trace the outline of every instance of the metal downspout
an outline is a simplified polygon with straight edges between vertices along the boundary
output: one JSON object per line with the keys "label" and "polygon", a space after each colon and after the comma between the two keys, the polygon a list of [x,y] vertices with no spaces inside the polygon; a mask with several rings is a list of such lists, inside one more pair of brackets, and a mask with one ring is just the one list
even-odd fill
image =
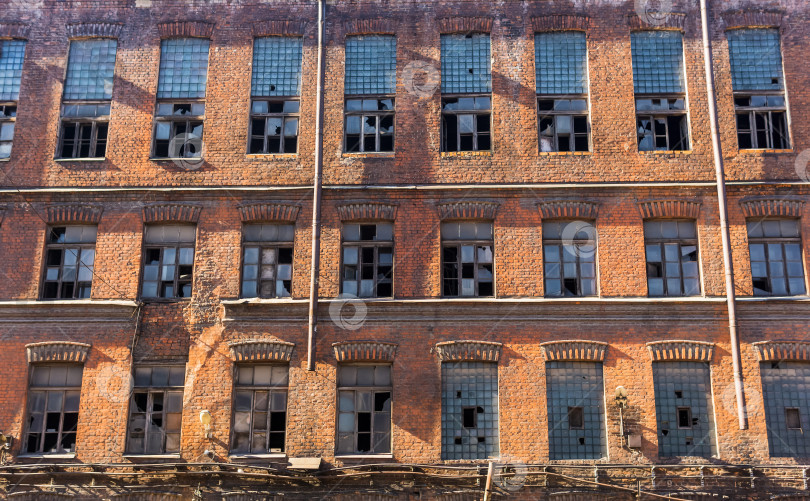
{"label": "metal downspout", "polygon": [[315,370],[315,340],[317,332],[317,325],[319,286],[321,219],[322,176],[323,170],[323,108],[324,102],[323,91],[324,69],[324,0],[318,0],[318,33],[316,105],[315,158],[315,172],[313,186],[312,241],[311,255],[312,255],[311,270],[308,335],[307,370],[311,371]]}
{"label": "metal downspout", "polygon": [[736,303],[732,256],[730,244],[730,234],[728,224],[728,213],[722,147],[719,134],[711,41],[709,28],[707,0],[700,0],[702,32],[706,82],[717,189],[722,241],[729,330],[731,347],[739,429],[748,429],[748,423],[741,365],[741,359],[736,312]]}

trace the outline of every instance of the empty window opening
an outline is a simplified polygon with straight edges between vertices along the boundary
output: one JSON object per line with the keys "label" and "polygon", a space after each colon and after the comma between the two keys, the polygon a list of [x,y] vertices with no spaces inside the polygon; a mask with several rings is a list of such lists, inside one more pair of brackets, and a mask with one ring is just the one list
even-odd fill
{"label": "empty window opening", "polygon": [[692,412],[690,407],[680,407],[677,409],[678,425],[678,429],[692,429]]}
{"label": "empty window opening", "polygon": [[5,40],[0,42],[0,159],[10,158],[15,129],[20,86],[26,43],[21,40]]}
{"label": "empty window opening", "polygon": [[785,408],[785,417],[786,425],[788,429],[802,429],[801,423],[800,412],[798,408]]}
{"label": "empty window opening", "polygon": [[584,429],[584,411],[583,407],[568,407],[568,417],[569,429]]}

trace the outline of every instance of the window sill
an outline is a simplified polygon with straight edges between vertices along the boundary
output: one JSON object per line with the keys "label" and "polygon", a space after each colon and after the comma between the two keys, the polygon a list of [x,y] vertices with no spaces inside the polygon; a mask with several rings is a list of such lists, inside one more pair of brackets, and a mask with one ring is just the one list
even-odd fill
{"label": "window sill", "polygon": [[395,152],[343,152],[342,155],[345,158],[395,158]]}
{"label": "window sill", "polygon": [[640,149],[639,154],[650,155],[690,155],[694,152],[691,150],[661,150],[641,151]]}
{"label": "window sill", "polygon": [[593,154],[591,151],[583,152],[559,151],[557,152],[538,152],[538,156],[589,156]]}
{"label": "window sill", "polygon": [[806,295],[796,295],[792,296],[751,296],[737,297],[736,299],[739,301],[802,301],[806,301],[810,300],[810,296]]}
{"label": "window sill", "polygon": [[250,161],[267,161],[288,160],[293,160],[297,159],[298,155],[297,153],[282,153],[277,154],[246,154],[246,159]]}
{"label": "window sill", "polygon": [[64,454],[21,454],[16,456],[16,458],[21,459],[73,459],[76,457],[76,453],[68,453]]}
{"label": "window sill", "polygon": [[392,459],[394,458],[393,454],[360,454],[356,455],[336,455],[335,459],[343,461],[348,461],[355,460],[359,461],[368,460],[373,460]]}
{"label": "window sill", "polygon": [[0,162],[9,162],[11,160],[10,157],[6,157],[8,158],[0,158]]}
{"label": "window sill", "polygon": [[738,153],[742,155],[786,155],[795,153],[794,149],[739,149]]}
{"label": "window sill", "polygon": [[184,298],[144,298],[142,297],[138,299],[143,303],[160,303],[164,304],[179,303],[190,302],[192,298],[188,297]]}
{"label": "window sill", "polygon": [[269,454],[229,454],[228,458],[233,461],[248,460],[257,459],[255,460],[270,459],[287,459],[287,453],[271,453]]}
{"label": "window sill", "polygon": [[100,158],[89,157],[87,158],[54,158],[54,162],[61,163],[82,162],[80,163],[89,162],[103,162],[107,160],[106,157]]}
{"label": "window sill", "polygon": [[181,455],[179,453],[175,454],[155,454],[151,455],[143,454],[125,454],[121,457],[132,460],[137,460],[141,459],[144,460],[167,459],[180,459]]}
{"label": "window sill", "polygon": [[205,158],[199,157],[192,157],[188,158],[184,157],[150,157],[149,160],[153,162],[203,162]]}
{"label": "window sill", "polygon": [[493,151],[458,151],[454,152],[441,152],[441,158],[450,158],[485,157],[489,157],[493,155]]}

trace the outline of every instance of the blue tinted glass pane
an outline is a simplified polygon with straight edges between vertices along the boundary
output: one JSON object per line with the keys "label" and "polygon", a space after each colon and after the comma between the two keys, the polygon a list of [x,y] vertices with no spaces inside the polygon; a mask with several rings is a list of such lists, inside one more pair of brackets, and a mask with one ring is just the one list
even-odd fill
{"label": "blue tinted glass pane", "polygon": [[775,29],[740,29],[727,32],[729,47],[733,89],[737,91],[752,90],[783,90],[782,60],[779,31]]}
{"label": "blue tinted glass pane", "polygon": [[396,85],[396,38],[392,36],[352,36],[347,38],[346,43],[345,94],[394,94]]}
{"label": "blue tinted glass pane", "polygon": [[685,93],[683,63],[683,53],[682,36],[681,32],[665,31],[647,31],[634,33],[631,36],[632,57],[635,92],[640,94],[651,93]]}
{"label": "blue tinted glass pane", "polygon": [[454,35],[441,35],[441,67],[442,93],[487,93],[491,92],[490,38],[488,34]]}
{"label": "blue tinted glass pane", "polygon": [[198,38],[163,39],[161,46],[160,69],[157,98],[200,98],[205,97],[209,46],[209,40]]}
{"label": "blue tinted glass pane", "polygon": [[587,51],[585,34],[581,32],[551,32],[537,34],[535,38],[535,56],[537,91],[538,94],[583,94],[587,92]]}
{"label": "blue tinted glass pane", "polygon": [[0,42],[0,101],[18,101],[25,47],[25,42],[16,40],[8,40]]}
{"label": "blue tinted glass pane", "polygon": [[64,100],[110,100],[112,95],[114,71],[116,55],[117,41],[110,39],[95,39],[71,41],[64,94]]}
{"label": "blue tinted glass pane", "polygon": [[269,37],[257,38],[254,43],[252,86],[252,96],[257,97],[280,96],[300,96],[302,49],[302,37],[286,37],[274,36]]}

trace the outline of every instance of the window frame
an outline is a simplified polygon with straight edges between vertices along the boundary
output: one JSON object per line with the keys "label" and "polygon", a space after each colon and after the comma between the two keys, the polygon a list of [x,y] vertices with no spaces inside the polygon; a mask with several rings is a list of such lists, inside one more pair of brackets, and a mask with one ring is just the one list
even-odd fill
{"label": "window frame", "polygon": [[[262,363],[266,361],[233,363],[233,375],[231,415],[229,449],[230,455],[257,455],[286,454],[288,442],[287,442],[289,423],[289,387],[290,365],[283,363]],[[254,420],[256,392],[268,392],[268,402],[265,433],[265,452],[240,451],[236,450],[235,445],[237,431],[235,427],[237,410],[236,405],[236,391],[251,392],[251,404],[248,437],[248,447],[252,449],[254,430]],[[250,367],[254,369],[258,366],[267,366],[271,368],[282,367],[287,371],[287,385],[239,385],[239,369],[243,367]],[[270,439],[272,434],[281,432],[271,430],[271,423],[273,411],[271,411],[273,393],[285,393],[285,419],[283,435],[284,446],[278,451],[272,452],[270,446]]]}
{"label": "window frame", "polygon": [[[540,94],[536,94],[538,142],[538,152],[541,153],[583,153],[592,152],[593,148],[591,137],[590,106],[588,94]],[[585,110],[541,110],[540,105],[540,101],[557,101],[559,100],[584,100],[587,106]],[[559,135],[557,121],[557,116],[566,116],[571,117],[571,128],[570,137],[571,139],[568,150],[561,150],[559,144]],[[549,151],[543,151],[542,146],[542,138],[541,121],[546,118],[553,118],[553,135],[551,136],[553,143],[553,149]],[[576,150],[576,137],[581,137],[583,133],[574,133],[574,119],[578,117],[584,117],[586,122],[586,130],[585,135],[588,146],[586,150]]]}
{"label": "window frame", "polygon": [[[542,233],[541,227],[541,237],[543,272],[543,283],[544,297],[553,298],[599,297],[599,275],[597,251],[598,251],[598,242],[596,232],[594,232],[594,238],[585,240],[573,238],[570,242],[575,245],[589,245],[593,246],[593,252],[592,263],[594,267],[594,277],[586,280],[593,280],[593,294],[583,294],[583,279],[581,271],[582,257],[579,253],[575,255],[576,275],[576,280],[577,294],[569,296],[565,294],[566,290],[565,283],[566,278],[563,267],[565,263],[563,256],[566,251],[566,240],[562,238],[546,238]],[[558,262],[560,266],[560,274],[559,278],[561,295],[550,295],[545,285],[546,280],[554,280],[547,277],[545,267],[548,262],[546,258],[546,246],[556,246],[558,250],[560,257]],[[577,220],[558,219],[560,220],[547,220],[546,224],[550,223],[565,224],[574,224],[578,222]],[[583,221],[593,228],[595,223],[593,220]]]}
{"label": "window frame", "polygon": [[[187,374],[187,363],[146,363],[134,365],[132,375],[132,388],[130,394],[126,424],[125,449],[124,456],[177,455],[181,453],[183,447],[182,442],[183,433],[182,428],[183,408],[179,411],[181,422],[177,431],[168,432],[166,415],[170,414],[166,408],[167,396],[170,392],[180,394],[181,399],[185,399],[185,385]],[[146,409],[144,413],[143,452],[132,450],[131,423],[135,405],[135,395],[139,388],[141,393],[147,393]],[[162,417],[161,444],[160,452],[149,452],[149,425],[152,421],[151,416],[155,414],[154,409],[154,394],[162,393],[164,401],[163,408],[160,412]],[[166,368],[169,372],[166,386],[153,386],[151,382],[151,375],[155,368]],[[148,386],[137,386],[136,381],[136,373],[138,368],[150,368],[150,382]],[[170,376],[172,368],[183,368],[183,386],[172,386]],[[168,433],[178,434],[178,450],[170,452],[166,450],[166,437]]]}
{"label": "window frame", "polygon": [[[94,117],[88,116],[78,116],[72,117],[65,115],[65,108],[68,106],[81,105],[103,105],[110,106],[112,101],[95,100],[91,101],[62,101],[60,113],[60,123],[57,147],[54,158],[58,160],[71,160],[106,159],[106,155],[108,144],[111,110],[109,114]],[[103,143],[104,155],[100,156],[96,155],[80,156],[78,154],[81,150],[82,141],[81,136],[81,132],[82,126],[91,125],[91,135],[88,148],[90,153],[96,152],[99,147],[99,142]],[[73,124],[76,127],[73,140],[73,156],[63,156],[66,127]],[[99,140],[98,135],[98,129],[100,125],[107,125],[107,130],[103,139]]]}
{"label": "window frame", "polygon": [[[344,100],[343,154],[394,154],[396,146],[396,96],[393,94],[359,94],[357,95],[345,95]],[[389,110],[363,110],[361,105],[361,110],[348,110],[348,102],[355,100],[363,101],[368,100],[373,100],[380,101],[391,100],[393,107]],[[360,117],[360,129],[358,146],[359,150],[348,150],[348,123],[350,117]],[[371,117],[375,117],[375,150],[365,150],[365,140],[366,136],[364,124],[367,117]],[[381,120],[390,116],[392,122],[391,143],[391,150],[381,150],[381,137],[387,134],[381,134]]]}
{"label": "window frame", "polygon": [[[340,272],[339,289],[340,294],[347,294],[344,290],[344,281],[350,281],[345,279],[345,251],[347,247],[356,247],[358,251],[356,277],[354,281],[357,285],[357,293],[356,297],[366,299],[382,298],[391,299],[395,298],[394,288],[396,256],[394,242],[394,221],[346,221],[341,228],[341,234],[339,268]],[[345,226],[355,224],[361,226],[387,224],[392,227],[391,240],[345,240]],[[373,296],[361,296],[362,268],[364,264],[361,250],[366,247],[374,247],[373,267],[374,271],[373,286]],[[379,296],[378,287],[382,281],[379,277],[378,270],[380,266],[380,248],[390,247],[392,256],[391,270],[387,279],[391,285],[391,296]]]}
{"label": "window frame", "polygon": [[[634,94],[635,112],[636,117],[637,145],[638,151],[642,153],[653,152],[659,152],[692,151],[691,127],[687,92],[682,93],[640,94]],[[638,100],[666,100],[669,104],[669,100],[682,100],[684,105],[683,109],[660,109],[640,110],[638,104]],[[673,149],[674,145],[670,144],[670,126],[669,117],[681,117],[684,122],[684,133],[681,142],[685,146],[680,149]],[[657,134],[655,126],[657,120],[665,120],[666,132],[663,136]],[[651,134],[642,134],[641,120],[649,120],[652,125]],[[653,149],[641,149],[641,142],[648,137],[652,137]],[[660,136],[666,140],[667,145],[665,149],[659,148],[656,141]]]}
{"label": "window frame", "polygon": [[[785,90],[779,91],[767,90],[765,91],[734,91],[733,96],[735,123],[738,150],[746,151],[767,150],[792,150],[792,139],[790,129],[790,116],[788,112],[788,104]],[[756,96],[773,97],[781,97],[785,103],[781,106],[737,106],[737,99],[752,98]],[[774,113],[782,113],[786,145],[778,149],[775,145],[775,139],[776,135]],[[758,143],[758,137],[756,123],[756,117],[767,113],[766,130],[766,145],[761,147]],[[748,133],[752,147],[746,148],[742,147],[740,141],[740,135]],[[749,129],[740,129],[738,119],[741,115],[747,115],[749,123]]]}
{"label": "window frame", "polygon": [[[14,137],[16,133],[16,122],[18,107],[18,101],[0,101],[0,133],[4,125],[11,124],[12,133],[10,139],[0,139],[0,145],[5,144],[9,144],[9,155],[5,157],[0,155],[0,161],[6,161],[10,159],[13,148]],[[8,108],[13,108],[10,114],[6,115]]]}
{"label": "window frame", "polygon": [[[194,262],[197,257],[197,252],[196,245],[198,237],[198,229],[197,224],[163,224],[157,223],[144,225],[141,254],[142,258],[140,269],[139,299],[143,301],[154,302],[171,302],[181,300],[190,300],[194,292]],[[193,242],[173,242],[151,243],[147,242],[146,237],[148,226],[194,226],[195,237]],[[160,291],[161,285],[164,281],[160,279],[162,273],[164,250],[168,248],[172,248],[177,250],[174,266],[175,266],[173,285],[176,294],[170,297],[164,297],[160,295]],[[178,285],[180,263],[180,249],[186,246],[190,246],[192,250],[191,279],[188,283],[192,293],[188,296],[178,296],[176,293]],[[158,263],[158,280],[146,280],[147,252],[151,249],[160,248],[160,255]],[[144,296],[144,284],[147,282],[156,282],[158,287],[156,296]]]}
{"label": "window frame", "polygon": [[[21,448],[21,455],[47,455],[75,454],[76,442],[74,442],[74,451],[67,451],[61,447],[63,437],[66,433],[64,429],[66,394],[70,392],[79,392],[79,406],[81,406],[81,390],[84,377],[83,370],[83,364],[79,363],[37,363],[29,365],[26,394],[24,433]],[[34,386],[33,378],[35,370],[41,367],[80,367],[82,374],[79,386]],[[45,437],[47,433],[48,395],[52,391],[61,393],[61,401],[59,422],[57,430],[57,452],[44,452]],[[31,427],[32,415],[30,407],[31,397],[33,392],[40,392],[46,395],[42,417],[41,431],[35,432],[39,434],[37,450],[33,452],[28,450],[29,436],[32,432]],[[76,441],[78,430],[78,417],[81,407],[76,411],[77,417],[76,430],[66,432],[73,434]]]}
{"label": "window frame", "polygon": [[[150,155],[150,160],[203,159],[203,148],[200,149],[199,153],[191,156],[171,156],[171,148],[172,142],[178,135],[176,131],[178,124],[183,124],[186,128],[185,134],[190,134],[189,130],[193,130],[192,123],[199,123],[204,133],[199,137],[201,144],[204,139],[205,129],[204,125],[205,121],[205,110],[206,100],[203,98],[189,98],[187,99],[177,98],[156,99],[153,118],[153,128]],[[160,105],[170,105],[172,106],[190,104],[192,111],[195,104],[203,104],[203,115],[184,114],[180,115],[158,115]],[[168,156],[157,156],[158,140],[157,134],[159,124],[168,123],[170,128],[169,131]],[[187,143],[184,143],[181,148],[185,147]],[[163,138],[159,141],[165,141]]]}
{"label": "window frame", "polygon": [[[295,155],[299,154],[301,119],[300,107],[301,103],[300,96],[252,96],[250,100],[250,107],[248,119],[248,135],[246,155]],[[279,149],[283,151],[268,151],[268,128],[267,124],[268,120],[275,118],[282,119],[282,133],[280,136]],[[296,102],[298,105],[298,111],[294,112],[269,112],[269,103],[281,102],[283,109],[285,102]],[[264,119],[265,134],[261,136],[254,134],[254,120]],[[288,120],[297,120],[296,132],[295,136],[286,136],[285,133]],[[284,151],[285,147],[285,137],[295,137],[296,141],[295,151],[290,152]],[[254,102],[268,102],[268,113],[263,113],[254,112]],[[261,152],[252,152],[252,142],[260,138],[263,140],[263,147]]]}
{"label": "window frame", "polygon": [[[393,451],[394,379],[393,363],[362,362],[360,363],[344,363],[338,365],[336,390],[335,435],[335,456],[391,455]],[[341,386],[340,370],[345,367],[378,367],[381,366],[388,366],[390,383],[387,387],[374,384],[367,386]],[[388,392],[389,396],[389,417],[387,451],[374,451],[375,442],[374,438],[375,434],[374,417],[378,414],[384,414],[385,411],[373,411],[375,404],[375,394]],[[358,413],[363,411],[357,411],[357,395],[359,391],[371,393],[370,412],[370,446],[369,451],[358,451],[358,437],[361,432],[358,431]],[[353,453],[340,450],[340,434],[345,432],[340,432],[340,414],[352,412],[354,416],[353,445]],[[340,411],[340,405],[341,392],[352,392],[354,397],[354,411]]]}
{"label": "window frame", "polygon": [[[751,237],[748,233],[748,227],[746,236],[748,241],[749,261],[749,268],[751,272],[753,297],[789,297],[804,296],[808,294],[807,281],[807,271],[805,267],[805,260],[802,235],[801,219],[788,217],[767,217],[756,220],[746,219],[746,228],[750,222],[755,222],[761,226],[763,222],[767,220],[774,221],[791,220],[797,222],[798,236],[794,237],[769,237],[765,236],[759,237]],[[798,245],[801,254],[802,276],[803,292],[795,294],[791,291],[788,268],[788,259],[786,258],[785,247],[788,244]],[[750,248],[752,244],[759,244],[763,245],[767,274],[766,278],[770,289],[770,294],[756,294],[758,288],[753,285],[755,278],[762,278],[753,276],[753,262]],[[787,294],[773,294],[770,253],[769,247],[772,243],[780,245],[781,251],[783,258],[781,261]]]}
{"label": "window frame", "polygon": [[[441,153],[494,152],[493,108],[492,103],[492,93],[449,93],[441,95],[441,112],[440,129]],[[460,110],[445,110],[445,101],[453,99],[462,99],[464,98],[476,99],[479,98],[488,98],[490,102],[489,108],[485,110],[468,109]],[[465,115],[474,117],[472,139],[473,148],[468,150],[461,149],[461,127],[458,126],[459,121],[458,116]],[[446,117],[451,115],[456,117],[456,142],[457,148],[453,150],[448,149],[447,142],[447,133]],[[478,130],[478,117],[488,115],[489,130],[484,133]],[[490,146],[488,149],[480,149],[478,146],[479,135],[484,135],[489,136]]]}
{"label": "window frame", "polygon": [[[683,222],[693,223],[695,230],[695,238],[671,237],[649,238],[645,231],[643,235],[644,241],[644,254],[648,297],[656,298],[679,297],[699,297],[703,295],[703,280],[701,269],[700,239],[696,219],[682,218],[667,219],[655,218],[643,219],[643,224],[649,222],[661,223],[666,222],[673,222],[677,224]],[[685,289],[684,282],[686,278],[684,274],[681,247],[694,245],[696,249],[697,282],[698,288],[696,294],[687,294]],[[680,287],[681,293],[677,295],[669,294],[667,281],[670,279],[666,272],[665,245],[676,244],[678,248],[678,262]],[[663,286],[663,295],[651,295],[649,284],[650,277],[649,272],[650,262],[647,257],[647,246],[658,245],[661,255],[661,276],[651,278],[661,278]]]}
{"label": "window frame", "polygon": [[[53,229],[58,228],[65,228],[73,226],[88,227],[95,226],[97,231],[97,225],[87,224],[65,224],[64,226],[57,224],[47,226],[44,251],[40,276],[40,288],[39,299],[45,301],[91,299],[78,297],[79,283],[86,283],[79,281],[79,271],[82,266],[81,258],[85,250],[92,250],[94,255],[93,268],[89,268],[85,264],[84,268],[89,269],[91,273],[90,289],[91,287],[91,297],[95,266],[95,248],[97,243],[97,239],[92,243],[54,243],[48,242]],[[67,248],[79,248],[80,250],[76,257],[76,277],[74,281],[74,288],[73,297],[69,298],[62,297],[63,271],[66,252]],[[48,262],[48,255],[50,249],[57,249],[61,250],[61,256],[59,268],[59,279],[56,281],[57,285],[58,297],[50,298],[45,298],[45,283],[54,281],[50,280],[46,280],[47,276]]]}
{"label": "window frame", "polygon": [[[496,253],[494,233],[495,228],[494,220],[464,220],[462,221],[442,221],[442,224],[447,223],[489,223],[492,227],[492,240],[470,239],[471,240],[462,239],[445,239],[445,238],[440,226],[440,254],[441,273],[440,277],[442,298],[456,298],[463,299],[484,297],[485,298],[497,298],[496,282]],[[478,272],[479,265],[477,247],[486,245],[492,249],[492,263],[483,263],[492,265],[492,295],[481,296],[479,290],[479,281]],[[474,253],[474,295],[467,296],[461,295],[462,287],[462,260],[461,246],[474,246],[476,250]],[[459,294],[455,295],[447,295],[445,292],[445,280],[452,280],[445,277],[445,256],[444,258],[445,247],[454,246],[457,248],[457,258],[455,263],[458,271],[457,283]]]}
{"label": "window frame", "polygon": [[[239,270],[239,298],[257,298],[264,299],[289,298],[293,297],[293,278],[295,270],[295,258],[294,233],[292,241],[252,241],[246,240],[245,231],[245,227],[251,225],[264,225],[265,223],[252,223],[243,223],[241,235],[241,260]],[[256,281],[256,296],[246,296],[243,289],[245,280],[244,276],[245,268],[248,264],[246,261],[246,251],[248,247],[258,247],[259,251],[259,261],[255,264],[259,267]],[[279,256],[279,250],[289,248],[292,256],[290,281],[289,296],[280,296],[276,293],[278,276]],[[274,249],[275,255],[275,263],[273,264],[274,276],[272,280],[275,285],[273,289],[274,292],[272,296],[261,295],[262,283],[270,280],[261,280],[261,268],[266,265],[262,261],[265,249],[270,249]],[[295,233],[295,223],[279,222],[281,223],[267,223],[268,225],[272,224],[276,226],[292,226]]]}

